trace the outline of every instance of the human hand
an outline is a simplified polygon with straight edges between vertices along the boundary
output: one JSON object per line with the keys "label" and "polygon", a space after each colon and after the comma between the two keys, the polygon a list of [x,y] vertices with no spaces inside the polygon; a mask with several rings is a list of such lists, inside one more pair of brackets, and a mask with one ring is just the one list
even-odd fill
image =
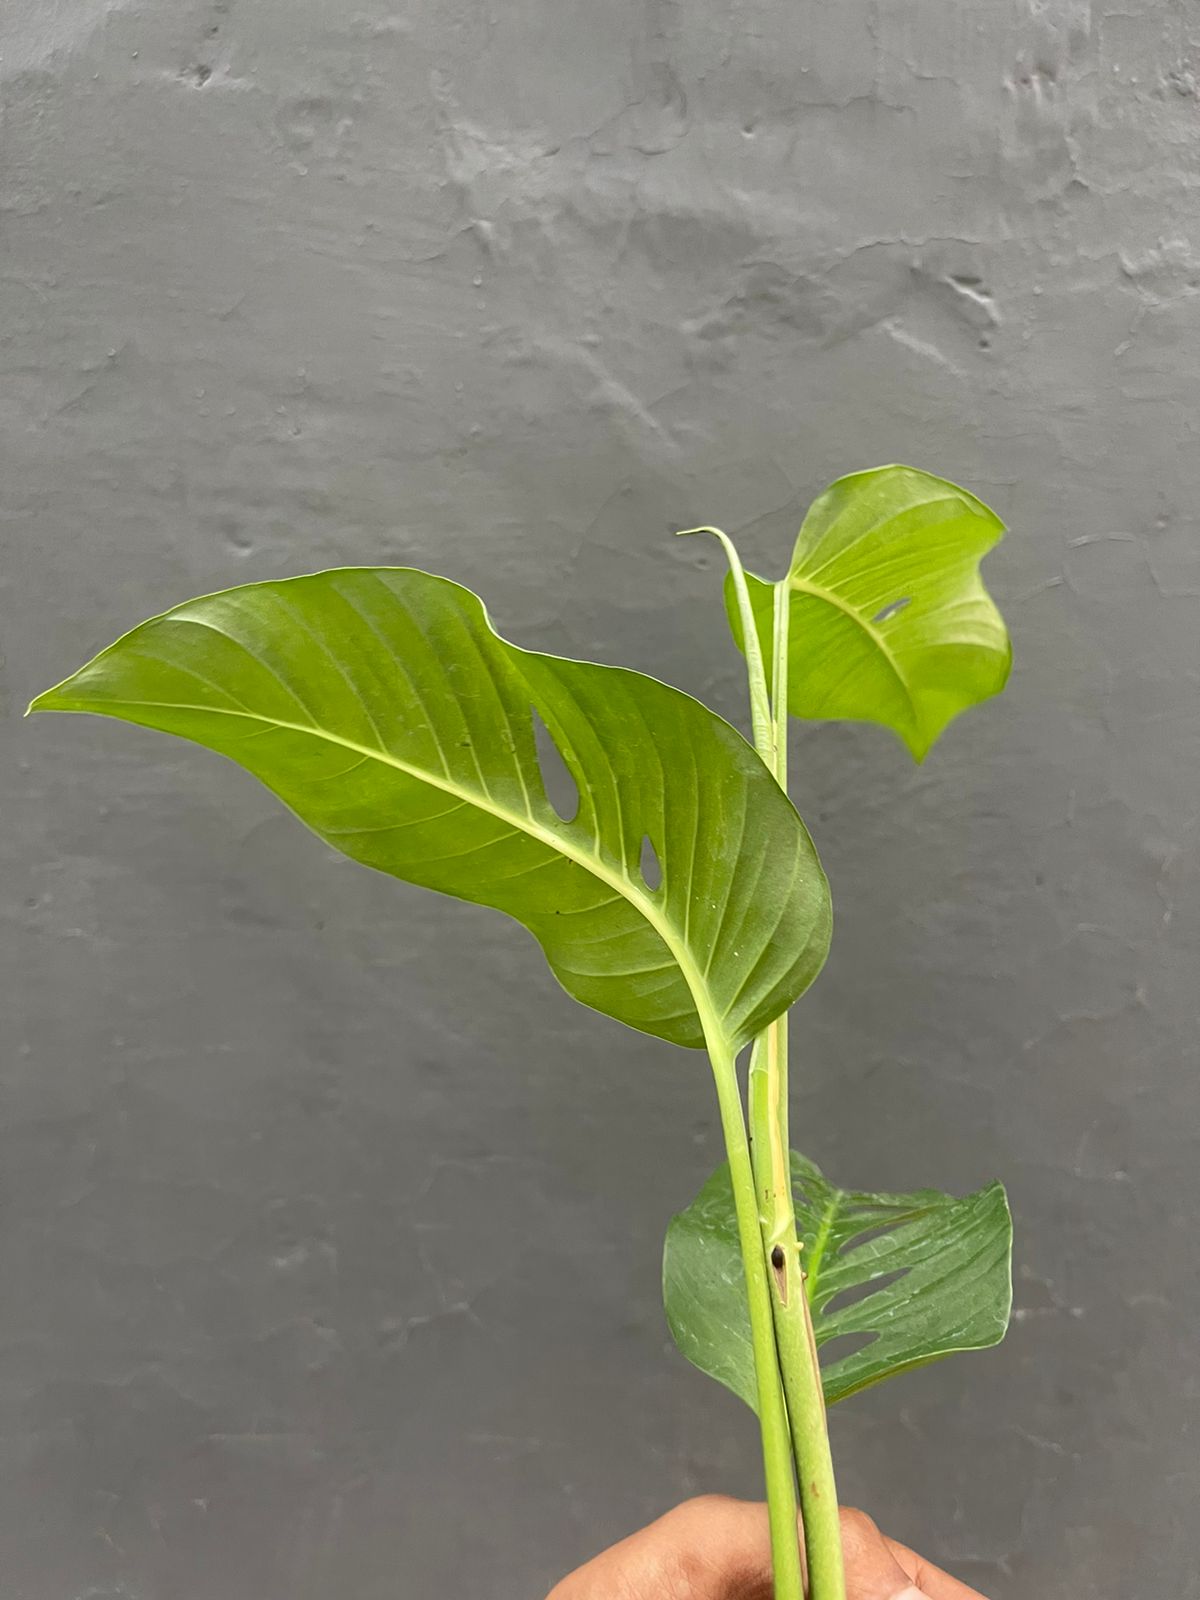
{"label": "human hand", "polygon": [[[688,1501],[640,1532],[609,1549],[556,1585],[547,1600],[772,1600],[772,1580],[766,1507],[717,1496],[708,1496]],[[841,1508],[841,1527],[846,1566],[847,1600],[985,1600],[982,1596],[881,1533],[872,1520],[861,1511]]]}

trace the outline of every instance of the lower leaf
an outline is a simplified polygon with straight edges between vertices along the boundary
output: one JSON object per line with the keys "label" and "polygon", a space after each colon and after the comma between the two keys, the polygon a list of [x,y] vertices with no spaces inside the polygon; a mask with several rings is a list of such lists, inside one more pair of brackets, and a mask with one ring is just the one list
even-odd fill
{"label": "lower leaf", "polygon": [[[866,1387],[958,1351],[988,1348],[1004,1338],[1011,1307],[1011,1218],[1004,1189],[997,1181],[962,1199],[929,1188],[902,1195],[842,1190],[832,1185],[812,1162],[793,1150],[791,1164],[798,1234],[826,1401],[831,1404]],[[674,1341],[688,1360],[754,1407],[755,1385],[744,1277],[728,1168],[723,1164],[704,1185],[693,1204],[670,1221],[664,1248],[664,1303]]]}

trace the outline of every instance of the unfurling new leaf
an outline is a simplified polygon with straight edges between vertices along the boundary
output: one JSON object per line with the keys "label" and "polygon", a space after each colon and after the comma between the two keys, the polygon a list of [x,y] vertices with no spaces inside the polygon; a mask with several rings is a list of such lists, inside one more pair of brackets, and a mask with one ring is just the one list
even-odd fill
{"label": "unfurling new leaf", "polygon": [[[867,720],[892,728],[920,762],[953,717],[1003,689],[1011,668],[1011,648],[1003,620],[983,585],[978,564],[1005,532],[1002,521],[975,496],[947,481],[907,466],[886,466],[837,479],[813,503],[802,525],[785,582],[789,600],[789,711],[799,718]],[[746,575],[764,657],[770,661],[775,584]],[[733,634],[741,646],[742,629],[731,582],[726,583],[726,603]]]}

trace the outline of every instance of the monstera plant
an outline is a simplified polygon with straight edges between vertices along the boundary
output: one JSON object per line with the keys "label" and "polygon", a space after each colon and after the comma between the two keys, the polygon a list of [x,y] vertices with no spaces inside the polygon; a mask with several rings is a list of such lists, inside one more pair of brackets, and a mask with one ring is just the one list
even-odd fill
{"label": "monstera plant", "polygon": [[894,730],[919,762],[956,715],[1004,688],[1011,659],[1006,630],[979,577],[979,562],[1004,532],[998,518],[971,493],[921,471],[895,465],[838,479],[809,509],[785,575],[773,582],[746,574],[727,535],[712,528],[728,556],[727,610],[748,678],[753,744],[693,697],[639,673],[528,651],[497,636],[478,597],[449,580],[405,567],[358,567],[247,585],[188,602],[141,624],[32,704],[32,711],[96,712],[184,737],[228,757],[257,777],[327,844],[369,868],[510,914],[535,936],[561,985],[579,1001],[638,1030],[708,1055],[728,1159],[668,1228],[663,1269],[667,1319],[681,1351],[755,1409],[761,1429],[777,1600],[800,1600],[806,1589],[813,1600],[843,1600],[845,1589],[825,1404],[953,1351],[986,1347],[1003,1337],[1010,1307],[1010,1222],[1003,1189],[994,1183],[963,1199],[924,1189],[900,1196],[837,1188],[788,1144],[788,1013],[822,968],[832,927],[829,888],[811,839],[787,795],[788,718],[872,720]]}

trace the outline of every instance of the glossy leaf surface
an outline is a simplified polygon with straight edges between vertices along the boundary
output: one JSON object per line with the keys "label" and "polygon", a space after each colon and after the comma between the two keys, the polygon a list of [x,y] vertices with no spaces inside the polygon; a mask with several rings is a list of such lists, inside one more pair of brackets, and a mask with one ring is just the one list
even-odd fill
{"label": "glossy leaf surface", "polygon": [[[789,711],[799,718],[869,720],[893,729],[919,762],[951,720],[967,708],[1003,690],[1011,666],[1011,648],[1004,622],[981,581],[979,562],[1004,534],[1002,521],[974,495],[944,480],[905,466],[887,466],[837,479],[813,504],[804,520],[786,579],[789,591]],[[774,585],[748,574],[748,583],[765,659],[770,660]],[[731,626],[740,645],[742,634],[730,583],[725,594]]]}
{"label": "glossy leaf surface", "polygon": [[[839,1190],[828,1182],[814,1164],[793,1150],[791,1158],[797,1227],[826,1399],[830,1404],[873,1384],[956,1351],[986,1348],[999,1342],[1006,1330],[1011,1304],[1011,1220],[1003,1187],[997,1182],[961,1199],[931,1189],[898,1195]],[[664,1300],[673,1337],[687,1359],[754,1406],[755,1386],[742,1264],[728,1168],[723,1165],[668,1228],[664,1256]]]}
{"label": "glossy leaf surface", "polygon": [[[496,635],[477,596],[450,581],[407,568],[351,568],[238,588],[189,602],[134,629],[30,708],[101,713],[185,737],[231,758],[262,781],[327,843],[359,862],[420,885],[505,911],[535,934],[561,984],[580,1001],[645,1032],[688,1046],[717,1042],[735,1050],[797,997],[821,968],[830,935],[828,887],[805,827],[754,751],[734,729],[689,696],[641,674],[522,650]],[[565,763],[570,804],[551,805],[546,782],[554,763]],[[554,744],[539,760],[538,737]]]}

